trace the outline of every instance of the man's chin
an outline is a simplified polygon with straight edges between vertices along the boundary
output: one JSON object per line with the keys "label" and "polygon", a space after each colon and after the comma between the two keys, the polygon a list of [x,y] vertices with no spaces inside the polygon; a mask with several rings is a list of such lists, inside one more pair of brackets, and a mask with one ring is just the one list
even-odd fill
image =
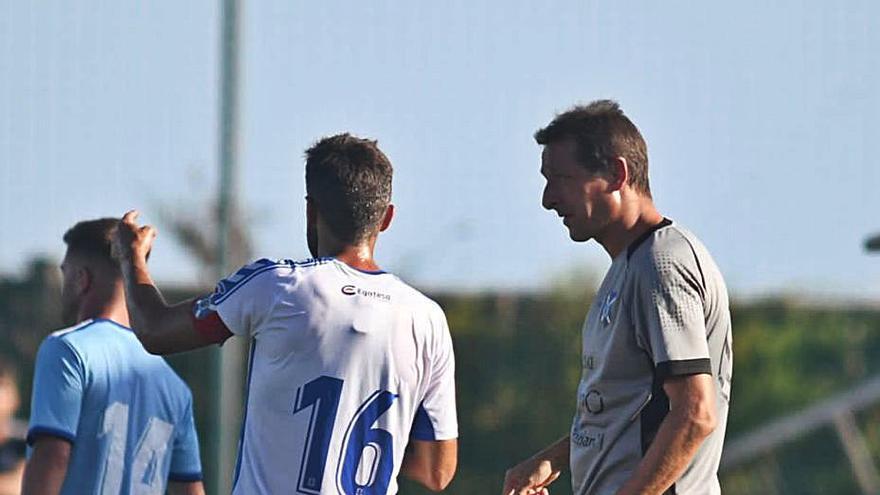
{"label": "man's chin", "polygon": [[592,239],[594,237],[591,235],[582,233],[569,230],[569,236],[572,241],[577,242],[586,242]]}

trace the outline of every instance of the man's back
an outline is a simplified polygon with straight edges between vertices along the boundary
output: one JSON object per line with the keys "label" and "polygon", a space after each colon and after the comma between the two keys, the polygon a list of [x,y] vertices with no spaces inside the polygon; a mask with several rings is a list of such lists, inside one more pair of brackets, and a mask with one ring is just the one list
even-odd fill
{"label": "man's back", "polygon": [[454,358],[445,316],[437,305],[389,273],[362,272],[330,257],[301,263],[260,260],[220,283],[216,292],[201,304],[217,313],[232,333],[252,336],[246,419],[233,493],[264,493],[381,494],[397,492],[396,478],[408,439],[443,440],[457,437],[454,389]]}
{"label": "man's back", "polygon": [[164,493],[168,480],[193,481],[201,479],[201,469],[192,414],[192,399],[188,388],[161,358],[149,355],[129,329],[106,319],[93,319],[54,333],[43,342],[38,353],[28,438],[31,445],[40,434],[63,438],[73,443],[62,493]]}

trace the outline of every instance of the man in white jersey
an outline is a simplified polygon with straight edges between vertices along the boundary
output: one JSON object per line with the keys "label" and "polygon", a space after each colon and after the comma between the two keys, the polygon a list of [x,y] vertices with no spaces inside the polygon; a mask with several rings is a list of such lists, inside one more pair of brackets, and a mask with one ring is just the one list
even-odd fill
{"label": "man in white jersey", "polygon": [[390,203],[392,166],[374,142],[344,134],[322,139],[306,152],[306,168],[308,244],[314,259],[302,262],[259,260],[219,283],[213,294],[174,306],[167,306],[149,276],[144,261],[156,235],[154,228],[135,224],[136,212],[128,212],[122,219],[115,245],[125,274],[127,298],[136,334],[150,352],[171,353],[222,342],[233,334],[251,339],[247,405],[233,488],[234,494],[281,493],[379,495],[396,493],[398,472],[438,492],[446,487],[456,470],[457,442],[453,350],[445,316],[437,304],[377,266],[372,255],[378,234],[389,226],[394,210]]}
{"label": "man in white jersey", "polygon": [[723,278],[705,247],[694,235],[662,216],[654,206],[649,186],[647,150],[640,132],[613,101],[601,100],[563,112],[534,136],[543,149],[541,173],[546,180],[542,201],[545,208],[557,212],[576,243],[596,239],[613,261],[594,299],[583,326],[582,374],[577,394],[577,407],[570,434],[507,472],[502,495],[544,494],[563,469],[570,468],[575,495],[684,494],[716,495],[721,493],[717,475],[729,404],[732,367],[732,344],[728,298]]}

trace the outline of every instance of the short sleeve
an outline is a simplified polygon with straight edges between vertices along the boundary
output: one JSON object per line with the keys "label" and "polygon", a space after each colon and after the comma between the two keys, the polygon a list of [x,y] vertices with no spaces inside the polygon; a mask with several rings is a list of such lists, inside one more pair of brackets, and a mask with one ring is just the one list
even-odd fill
{"label": "short sleeve", "polygon": [[417,409],[410,435],[411,439],[436,441],[454,439],[458,437],[458,431],[455,390],[455,362],[452,341],[445,317],[441,311],[437,320],[440,332],[436,340],[434,358],[431,364],[431,374],[424,398]]}
{"label": "short sleeve", "polygon": [[177,428],[178,433],[174,440],[169,477],[169,481],[192,482],[202,480],[202,471],[200,459],[198,439],[192,411],[192,401],[190,397],[184,414]]}
{"label": "short sleeve", "polygon": [[699,267],[694,256],[682,257],[670,252],[661,251],[652,253],[642,266],[636,266],[636,292],[633,307],[639,345],[646,350],[655,365],[658,377],[661,381],[671,376],[711,373],[711,368],[704,312],[704,289]]}
{"label": "short sleeve", "polygon": [[265,320],[277,297],[276,291],[280,289],[277,274],[278,270],[293,269],[293,264],[286,262],[279,262],[267,259],[261,259],[243,267],[217,284],[213,293],[197,300],[194,306],[194,316],[198,319],[208,321],[216,314],[231,334],[246,336],[255,336],[261,324]]}
{"label": "short sleeve", "polygon": [[79,422],[85,382],[84,366],[80,357],[66,342],[57,337],[50,336],[41,345],[37,355],[31,406],[31,414],[27,438],[28,445],[32,445],[39,435],[50,435],[74,442]]}

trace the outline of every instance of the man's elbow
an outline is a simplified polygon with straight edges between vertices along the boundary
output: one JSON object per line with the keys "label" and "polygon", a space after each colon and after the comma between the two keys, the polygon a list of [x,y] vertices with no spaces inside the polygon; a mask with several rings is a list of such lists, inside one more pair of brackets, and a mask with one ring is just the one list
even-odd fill
{"label": "man's elbow", "polygon": [[718,425],[718,418],[715,404],[713,400],[710,399],[701,401],[692,409],[688,419],[693,436],[702,440],[711,435]]}
{"label": "man's elbow", "polygon": [[434,470],[429,477],[424,483],[425,487],[434,492],[440,492],[447,488],[454,476],[455,472],[455,467],[450,467],[452,468]]}

